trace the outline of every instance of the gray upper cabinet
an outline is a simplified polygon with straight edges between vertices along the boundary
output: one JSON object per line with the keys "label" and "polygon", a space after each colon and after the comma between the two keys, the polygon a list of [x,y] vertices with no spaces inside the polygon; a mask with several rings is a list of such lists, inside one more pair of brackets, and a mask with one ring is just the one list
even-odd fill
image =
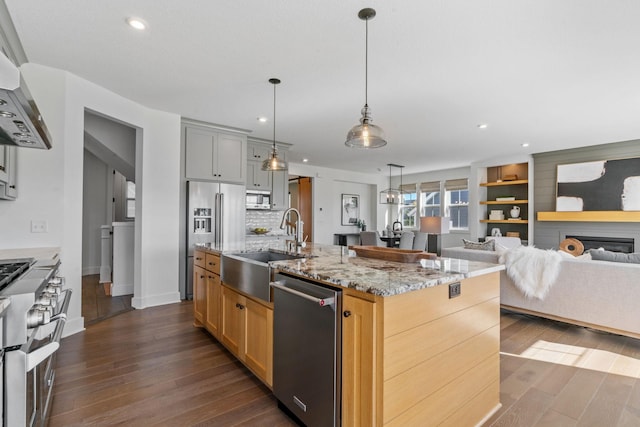
{"label": "gray upper cabinet", "polygon": [[247,178],[246,185],[247,189],[266,190],[271,190],[271,172],[262,170],[262,161],[249,161],[247,167]]}
{"label": "gray upper cabinet", "polygon": [[288,173],[286,170],[281,172],[270,172],[273,174],[272,177],[273,186],[272,193],[272,210],[286,210],[289,206]]}
{"label": "gray upper cabinet", "polygon": [[[270,157],[272,149],[272,144],[265,142],[260,142],[252,140],[248,142],[247,147],[248,156],[247,157],[247,180],[246,185],[248,189],[271,191],[272,198],[271,203],[272,210],[283,210],[287,208],[289,200],[288,193],[288,172],[270,172],[262,170],[262,162]],[[277,151],[279,157],[286,160],[287,156],[287,149],[278,144]]]}
{"label": "gray upper cabinet", "polygon": [[17,151],[16,147],[10,146],[0,145],[0,199],[9,200],[15,200],[17,197],[17,186],[16,182],[17,172]]}
{"label": "gray upper cabinet", "polygon": [[246,135],[227,134],[199,127],[185,126],[185,141],[186,159],[185,176],[189,179],[207,180],[234,183],[244,184],[247,176],[247,150]]}
{"label": "gray upper cabinet", "polygon": [[248,155],[247,160],[252,161],[259,161],[261,162],[269,158],[271,151],[271,147],[264,144],[248,143],[248,149],[247,151]]}

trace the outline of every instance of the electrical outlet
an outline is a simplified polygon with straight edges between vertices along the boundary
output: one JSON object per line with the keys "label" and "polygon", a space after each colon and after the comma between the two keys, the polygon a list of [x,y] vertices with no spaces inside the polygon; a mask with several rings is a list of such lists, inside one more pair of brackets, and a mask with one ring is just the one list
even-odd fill
{"label": "electrical outlet", "polygon": [[457,283],[453,283],[449,284],[449,299],[460,296],[461,292],[461,283],[459,282],[455,282]]}
{"label": "electrical outlet", "polygon": [[48,232],[48,225],[46,220],[32,220],[31,223],[31,233],[44,233]]}

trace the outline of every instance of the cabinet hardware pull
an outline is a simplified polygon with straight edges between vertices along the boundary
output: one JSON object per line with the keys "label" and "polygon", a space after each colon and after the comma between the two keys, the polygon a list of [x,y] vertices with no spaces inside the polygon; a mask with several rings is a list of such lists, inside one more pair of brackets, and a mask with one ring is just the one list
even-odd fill
{"label": "cabinet hardware pull", "polygon": [[206,277],[203,275],[200,276],[201,280],[202,279]]}
{"label": "cabinet hardware pull", "polygon": [[345,310],[347,311],[344,311],[343,316],[346,318],[351,316],[351,312],[349,310]]}

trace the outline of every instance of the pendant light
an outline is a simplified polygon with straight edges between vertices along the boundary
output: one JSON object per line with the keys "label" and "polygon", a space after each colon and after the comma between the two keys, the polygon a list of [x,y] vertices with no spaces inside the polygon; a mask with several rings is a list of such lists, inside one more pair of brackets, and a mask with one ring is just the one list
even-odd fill
{"label": "pendant light", "polygon": [[366,22],[366,31],[365,54],[365,103],[361,113],[360,124],[354,126],[348,133],[345,143],[348,147],[357,148],[379,148],[384,146],[388,143],[385,138],[384,131],[379,127],[371,123],[371,113],[367,102],[368,84],[368,21],[374,18],[376,14],[375,10],[371,8],[364,8],[358,13],[358,17]]}
{"label": "pendant light", "polygon": [[273,98],[274,100],[273,131],[273,143],[272,152],[269,158],[263,161],[261,169],[264,171],[286,171],[288,168],[287,162],[283,159],[277,156],[276,139],[276,86],[282,82],[276,78],[272,78],[268,81],[273,84],[274,94]]}
{"label": "pendant light", "polygon": [[[391,183],[391,168],[393,167],[400,168],[400,173],[402,174],[402,169],[404,166],[393,164],[387,164],[390,170],[389,181],[389,188],[384,190],[380,192],[379,203],[382,204],[397,204],[401,201],[402,193],[401,189],[403,185],[401,184],[400,189],[396,189],[392,188]],[[401,182],[402,184],[402,175],[401,176]]]}

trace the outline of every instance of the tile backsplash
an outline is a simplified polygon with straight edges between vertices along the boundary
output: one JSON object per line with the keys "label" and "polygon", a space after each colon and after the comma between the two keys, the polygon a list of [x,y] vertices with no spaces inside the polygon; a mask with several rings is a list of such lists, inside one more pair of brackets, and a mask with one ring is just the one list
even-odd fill
{"label": "tile backsplash", "polygon": [[[285,230],[279,228],[282,217],[282,211],[256,210],[246,210],[246,238],[245,247],[247,250],[275,248],[276,249],[284,249],[286,244],[285,241],[287,238]],[[263,235],[257,235],[251,232],[256,228],[267,228],[269,232]]]}

